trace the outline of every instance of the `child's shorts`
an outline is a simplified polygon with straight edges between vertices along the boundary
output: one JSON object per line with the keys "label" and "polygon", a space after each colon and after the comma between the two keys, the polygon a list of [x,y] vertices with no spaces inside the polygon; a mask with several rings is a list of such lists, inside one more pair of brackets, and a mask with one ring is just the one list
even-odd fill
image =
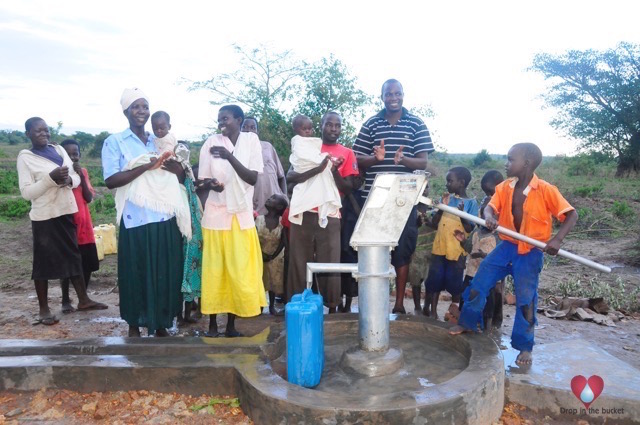
{"label": "child's shorts", "polygon": [[466,256],[460,256],[457,261],[447,260],[445,256],[437,255],[432,255],[428,275],[425,284],[425,290],[431,293],[440,292],[445,290],[454,296],[462,294],[463,289],[463,285],[465,265]]}

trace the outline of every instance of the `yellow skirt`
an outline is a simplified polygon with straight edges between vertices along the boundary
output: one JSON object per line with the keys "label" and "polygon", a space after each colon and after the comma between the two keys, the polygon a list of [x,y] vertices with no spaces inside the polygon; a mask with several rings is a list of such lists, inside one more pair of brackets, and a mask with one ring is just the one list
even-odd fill
{"label": "yellow skirt", "polygon": [[262,308],[267,305],[262,278],[263,270],[262,254],[256,228],[241,230],[235,216],[233,217],[231,230],[213,230],[202,228],[204,245],[202,264],[202,293],[201,310],[203,314],[232,313],[241,317],[249,317],[261,314]]}

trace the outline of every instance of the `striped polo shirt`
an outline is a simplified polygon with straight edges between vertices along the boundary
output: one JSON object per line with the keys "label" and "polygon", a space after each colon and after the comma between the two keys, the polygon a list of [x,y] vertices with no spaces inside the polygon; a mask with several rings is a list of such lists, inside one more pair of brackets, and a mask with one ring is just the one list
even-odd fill
{"label": "striped polo shirt", "polygon": [[418,117],[410,113],[402,107],[402,116],[394,126],[385,119],[385,109],[367,120],[363,125],[352,148],[356,154],[367,156],[372,155],[374,146],[380,145],[380,141],[384,139],[385,153],[384,160],[366,169],[365,174],[365,185],[362,190],[368,195],[376,175],[380,173],[412,173],[413,170],[403,165],[394,165],[394,159],[395,153],[400,146],[404,146],[403,154],[408,157],[412,157],[422,152],[433,152],[434,148],[429,131],[424,122]]}

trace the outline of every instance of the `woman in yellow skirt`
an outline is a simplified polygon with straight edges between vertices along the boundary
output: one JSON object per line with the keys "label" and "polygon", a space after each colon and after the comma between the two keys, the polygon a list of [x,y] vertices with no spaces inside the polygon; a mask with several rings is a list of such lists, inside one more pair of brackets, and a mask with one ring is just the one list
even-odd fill
{"label": "woman in yellow skirt", "polygon": [[209,137],[202,147],[200,153],[198,188],[209,190],[204,210],[202,221],[204,247],[202,265],[202,313],[211,315],[208,336],[220,336],[217,326],[216,314],[228,313],[227,327],[224,335],[231,337],[243,336],[235,328],[235,316],[248,317],[259,315],[267,304],[262,279],[263,267],[261,250],[253,216],[253,193],[258,174],[263,171],[262,149],[257,135],[240,131],[244,118],[243,110],[234,104],[221,107],[218,114],[218,127],[221,133]]}

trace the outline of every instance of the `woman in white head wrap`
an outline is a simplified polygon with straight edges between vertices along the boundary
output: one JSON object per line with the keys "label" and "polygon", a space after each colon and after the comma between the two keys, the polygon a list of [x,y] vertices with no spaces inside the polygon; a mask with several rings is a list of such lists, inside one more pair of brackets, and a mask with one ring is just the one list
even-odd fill
{"label": "woman in white head wrap", "polygon": [[[129,325],[129,336],[140,336],[140,327],[146,327],[149,333],[158,336],[168,336],[166,328],[171,327],[180,307],[180,290],[183,263],[182,236],[178,228],[175,215],[170,212],[155,210],[147,206],[140,206],[127,199],[121,206],[120,230],[118,245],[118,276],[121,316]],[[148,98],[139,88],[124,89],[120,102],[123,112],[129,123],[129,128],[106,139],[102,151],[103,176],[107,187],[112,189],[125,187],[148,171],[161,168],[174,174],[180,182],[184,182],[184,171],[178,162],[172,159],[165,160],[161,157],[133,168],[127,166],[142,155],[157,154],[155,146],[144,127],[150,116]]]}

